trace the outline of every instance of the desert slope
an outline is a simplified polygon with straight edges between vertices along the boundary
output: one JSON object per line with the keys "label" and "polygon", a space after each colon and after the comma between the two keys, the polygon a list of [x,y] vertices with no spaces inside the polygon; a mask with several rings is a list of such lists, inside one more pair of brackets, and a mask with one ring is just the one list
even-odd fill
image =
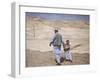
{"label": "desert slope", "polygon": [[[39,65],[38,61],[42,61],[42,59],[54,61],[48,58],[51,56],[53,59],[53,55],[54,56],[52,51],[52,47],[49,46],[49,43],[51,39],[54,34],[54,30],[57,29],[58,29],[61,34],[62,34],[63,38],[64,41],[68,39],[70,40],[71,44],[71,51],[74,56],[74,60],[80,60],[81,57],[82,59],[82,55],[84,59],[87,59],[85,60],[87,61],[83,60],[85,62],[80,63],[83,64],[89,63],[89,24],[83,21],[52,21],[39,18],[35,17],[34,19],[34,17],[30,17],[28,16],[26,20],[26,46],[27,44],[26,49],[26,63],[27,67],[29,62],[30,64],[30,61],[34,62],[30,65],[34,65],[36,62],[38,66]],[[35,60],[35,57],[37,57],[38,57],[38,60]],[[79,63],[81,62],[76,62],[76,64],[81,64]],[[30,58],[32,56],[28,56],[30,55],[34,56],[34,57]],[[45,65],[45,62],[42,64]],[[54,63],[56,62],[52,62],[50,63]],[[63,54],[63,49],[62,52]],[[86,57],[83,56],[85,55]],[[75,64],[74,62],[73,64]]]}

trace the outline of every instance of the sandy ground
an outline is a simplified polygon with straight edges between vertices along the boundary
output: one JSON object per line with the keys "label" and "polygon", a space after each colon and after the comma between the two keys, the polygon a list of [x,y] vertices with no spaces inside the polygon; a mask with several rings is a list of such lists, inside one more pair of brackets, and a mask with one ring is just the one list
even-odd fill
{"label": "sandy ground", "polygon": [[[46,52],[34,51],[30,50],[26,50],[26,67],[32,67],[47,66],[57,66],[55,61],[55,57],[53,52],[52,51]],[[61,64],[64,65],[80,65],[81,63],[81,65],[85,64],[89,64],[89,54],[87,53],[82,54],[76,53],[72,53],[72,56],[73,62],[65,61],[64,58],[64,53],[62,53]]]}
{"label": "sandy ground", "polygon": [[[70,40],[71,44],[71,50],[73,58],[73,63],[68,62],[64,61],[64,59],[62,58],[62,65],[74,65],[85,64],[89,64],[89,54],[90,56],[89,47],[89,24],[86,23],[82,21],[52,21],[41,19],[37,19],[36,17],[36,19],[31,17],[27,17],[26,28],[26,44],[25,42],[26,46],[26,67],[45,66],[51,66],[56,65],[55,60],[55,59],[54,55],[52,51],[53,51],[53,48],[49,46],[50,41],[54,34],[54,31],[56,27],[62,35],[64,43],[66,39]],[[64,56],[64,54],[62,51],[62,57]]]}

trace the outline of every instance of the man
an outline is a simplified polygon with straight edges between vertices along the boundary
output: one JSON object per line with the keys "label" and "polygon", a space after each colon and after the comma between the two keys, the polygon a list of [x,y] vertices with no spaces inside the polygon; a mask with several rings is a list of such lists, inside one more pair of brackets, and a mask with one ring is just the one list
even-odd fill
{"label": "man", "polygon": [[64,46],[64,43],[62,39],[62,35],[58,32],[58,30],[53,31],[55,32],[55,34],[52,40],[49,45],[51,46],[52,44],[54,48],[55,59],[56,58],[57,65],[61,65],[61,60],[60,62],[61,56],[61,45],[63,44]]}

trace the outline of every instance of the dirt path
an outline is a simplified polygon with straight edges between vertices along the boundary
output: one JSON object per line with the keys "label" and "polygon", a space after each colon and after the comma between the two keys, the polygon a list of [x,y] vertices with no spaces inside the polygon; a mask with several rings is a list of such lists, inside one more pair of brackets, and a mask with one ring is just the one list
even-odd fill
{"label": "dirt path", "polygon": [[[39,66],[37,67],[42,66],[57,66],[55,60],[55,58],[53,52],[49,51],[50,52],[42,52],[38,51],[26,50],[26,67],[35,67]],[[72,53],[73,61],[72,63],[68,61],[65,61],[63,57],[64,56],[64,52],[62,55],[62,60],[61,58],[62,63],[60,64],[65,65],[80,65],[81,63],[81,65],[85,64],[89,64],[89,54],[87,53],[82,54],[76,53]]]}

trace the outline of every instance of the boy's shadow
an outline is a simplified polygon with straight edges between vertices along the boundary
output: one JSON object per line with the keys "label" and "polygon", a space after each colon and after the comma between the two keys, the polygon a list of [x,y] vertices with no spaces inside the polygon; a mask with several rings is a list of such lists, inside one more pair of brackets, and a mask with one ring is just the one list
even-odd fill
{"label": "boy's shadow", "polygon": [[82,46],[82,44],[78,44],[74,46],[70,49],[73,50],[75,48]]}

